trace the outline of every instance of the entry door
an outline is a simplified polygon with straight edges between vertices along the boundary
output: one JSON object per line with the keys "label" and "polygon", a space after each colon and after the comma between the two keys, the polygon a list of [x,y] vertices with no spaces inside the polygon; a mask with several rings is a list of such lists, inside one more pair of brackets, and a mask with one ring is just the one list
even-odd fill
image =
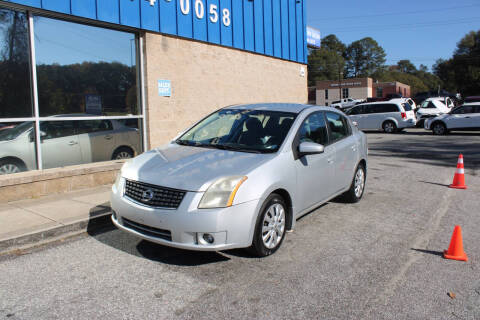
{"label": "entry door", "polygon": [[314,142],[325,146],[324,153],[303,156],[295,162],[297,177],[297,191],[300,201],[299,205],[300,211],[310,208],[319,203],[326,201],[333,195],[335,187],[333,182],[335,177],[335,146],[327,146],[328,142],[328,136],[325,119],[323,112],[316,112],[307,117],[299,130],[299,142]]}
{"label": "entry door", "polygon": [[40,127],[41,133],[41,143],[43,168],[51,168],[71,165],[82,164],[82,159],[78,136],[75,134],[74,121],[49,121],[47,122],[42,122]]}
{"label": "entry door", "polygon": [[473,106],[461,106],[452,112],[452,113],[448,118],[447,123],[447,127],[450,129],[473,128],[475,124],[475,117]]}
{"label": "entry door", "polygon": [[331,146],[335,147],[335,179],[331,181],[335,186],[333,192],[337,193],[349,187],[351,183],[358,158],[357,145],[355,139],[352,134],[350,126],[346,118],[339,114],[334,112],[326,112],[326,118],[329,129],[329,134]]}

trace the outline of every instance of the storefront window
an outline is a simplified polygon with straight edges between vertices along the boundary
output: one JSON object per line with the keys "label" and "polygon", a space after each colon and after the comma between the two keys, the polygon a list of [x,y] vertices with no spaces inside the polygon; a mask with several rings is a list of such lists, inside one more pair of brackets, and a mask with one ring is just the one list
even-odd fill
{"label": "storefront window", "polygon": [[51,168],[127,158],[133,157],[142,152],[141,125],[141,119],[128,119],[130,126],[126,125],[127,120],[94,119],[88,120],[46,121],[40,122],[40,127],[42,158],[43,168]]}
{"label": "storefront window", "polygon": [[137,89],[136,44],[135,34],[42,17],[34,17],[36,62],[39,98],[39,109],[41,117],[55,115],[100,115],[107,116],[130,115],[139,115],[141,111],[138,100]]}
{"label": "storefront window", "polygon": [[[119,31],[39,16],[0,7],[0,175],[38,169],[52,168],[134,157],[143,152],[143,121],[142,108],[138,85],[140,71],[138,64],[138,39],[135,33]],[[35,66],[30,62],[35,57]],[[34,97],[35,85],[38,93]],[[34,39],[32,47],[30,40]]]}
{"label": "storefront window", "polygon": [[32,113],[29,52],[28,21],[26,14],[21,12],[0,8],[0,120],[3,118],[11,118],[32,117]]}

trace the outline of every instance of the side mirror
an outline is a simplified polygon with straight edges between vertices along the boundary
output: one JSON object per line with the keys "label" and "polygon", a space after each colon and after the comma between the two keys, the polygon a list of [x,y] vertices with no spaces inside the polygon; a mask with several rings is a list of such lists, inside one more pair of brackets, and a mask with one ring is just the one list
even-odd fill
{"label": "side mirror", "polygon": [[323,145],[311,142],[301,142],[298,148],[300,158],[301,157],[305,155],[315,154],[319,154],[324,152],[324,147]]}

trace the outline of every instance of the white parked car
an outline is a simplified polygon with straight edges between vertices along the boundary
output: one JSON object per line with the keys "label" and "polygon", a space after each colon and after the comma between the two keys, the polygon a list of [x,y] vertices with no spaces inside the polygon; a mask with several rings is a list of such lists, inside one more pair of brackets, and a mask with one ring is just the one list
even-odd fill
{"label": "white parked car", "polygon": [[331,107],[343,110],[346,109],[350,108],[356,105],[365,101],[366,100],[354,99],[350,98],[346,98],[344,99],[343,99],[335,101],[332,102]]}
{"label": "white parked car", "polygon": [[450,131],[457,130],[480,130],[480,103],[467,103],[463,105],[452,109],[450,113],[441,115],[434,118],[430,118],[425,121],[424,128],[428,130],[432,130],[433,134],[438,135],[442,135],[446,134]]}
{"label": "white parked car", "polygon": [[423,127],[425,120],[429,118],[433,118],[443,114],[449,113],[451,109],[442,102],[436,98],[429,98],[424,101],[416,111],[417,125],[419,127]]}
{"label": "white parked car", "polygon": [[[131,158],[141,151],[141,143],[140,134],[137,129],[127,127],[115,120],[81,120],[77,121],[70,120],[66,121],[41,121],[40,127],[42,158],[43,169],[116,159]],[[36,161],[33,122],[24,122],[12,128],[0,131],[0,174],[7,174],[36,169]]]}
{"label": "white parked car", "polygon": [[409,103],[397,101],[386,101],[384,102],[377,102],[361,104],[354,107],[347,111],[347,114],[352,121],[356,122],[359,129],[362,130],[382,130],[387,133],[393,133],[409,127],[414,127],[416,123],[415,113]]}

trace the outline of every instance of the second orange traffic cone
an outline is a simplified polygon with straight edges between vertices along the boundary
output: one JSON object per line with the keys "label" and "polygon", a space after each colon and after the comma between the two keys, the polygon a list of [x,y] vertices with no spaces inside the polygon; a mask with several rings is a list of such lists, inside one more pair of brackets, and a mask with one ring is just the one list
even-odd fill
{"label": "second orange traffic cone", "polygon": [[448,250],[444,250],[444,258],[449,259],[464,261],[468,261],[468,258],[466,254],[463,249],[463,242],[461,232],[461,227],[457,225],[456,225],[453,232],[450,244]]}
{"label": "second orange traffic cone", "polygon": [[464,168],[463,160],[463,156],[461,153],[458,158],[457,167],[452,184],[449,186],[450,188],[463,189],[467,189],[467,186],[465,185]]}

